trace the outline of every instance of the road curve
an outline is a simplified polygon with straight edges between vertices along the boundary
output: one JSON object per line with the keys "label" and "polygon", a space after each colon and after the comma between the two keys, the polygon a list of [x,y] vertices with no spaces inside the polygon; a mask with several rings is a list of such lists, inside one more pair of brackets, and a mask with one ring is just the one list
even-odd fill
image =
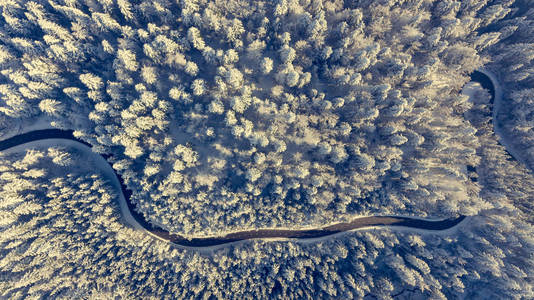
{"label": "road curve", "polygon": [[[153,236],[180,246],[191,247],[207,247],[216,246],[249,239],[268,238],[279,238],[306,239],[319,238],[350,230],[374,226],[400,226],[410,228],[437,231],[450,229],[458,224],[465,219],[465,215],[455,218],[440,220],[425,220],[416,218],[393,216],[370,216],[357,218],[350,222],[339,223],[314,229],[291,230],[287,229],[269,229],[249,230],[229,233],[225,235],[220,236],[196,238],[187,238],[183,236],[169,232],[160,227],[148,222],[141,213],[137,212],[134,204],[131,200],[132,192],[126,188],[120,175],[113,170],[119,181],[129,212],[137,224],[131,224],[138,228],[141,227]],[[91,147],[91,145],[75,137],[72,130],[48,129],[37,130],[15,136],[6,140],[0,141],[0,151],[30,142],[48,139],[64,139],[78,142],[84,145]],[[104,154],[103,157],[107,160],[111,156]]]}
{"label": "road curve", "polygon": [[510,136],[504,133],[502,128],[499,125],[497,121],[497,116],[503,101],[503,92],[496,76],[489,70],[482,68],[471,74],[471,80],[480,83],[482,87],[488,90],[491,96],[491,113],[493,128],[499,144],[501,144],[509,155],[511,160],[515,160],[526,167],[530,171],[534,174],[534,168],[532,168],[528,161],[524,156],[513,144],[510,140]]}
{"label": "road curve", "polygon": [[[136,224],[130,224],[137,228],[142,228],[153,236],[180,246],[195,248],[217,246],[249,239],[270,238],[311,239],[324,237],[347,231],[361,228],[387,226],[412,228],[433,231],[438,231],[450,229],[462,222],[466,217],[461,215],[456,218],[437,220],[425,220],[416,218],[395,216],[377,216],[359,217],[350,222],[339,223],[314,229],[291,230],[287,229],[266,229],[250,230],[234,232],[219,236],[196,238],[188,238],[168,231],[147,221],[143,215],[137,211],[131,199],[132,192],[125,186],[121,176],[110,165],[120,184],[125,201],[129,212]],[[89,143],[74,137],[72,130],[46,129],[37,130],[15,136],[0,142],[0,151],[30,142],[48,139],[64,139],[74,141],[90,147]],[[471,74],[472,81],[479,82],[482,86],[490,91],[492,104],[495,99],[495,84],[485,71],[476,71]],[[104,153],[102,156],[107,162],[110,155]]]}
{"label": "road curve", "polygon": [[[168,231],[147,221],[143,215],[137,211],[131,200],[132,192],[125,186],[121,176],[111,166],[108,161],[109,153],[101,156],[107,161],[118,180],[128,209],[124,213],[129,215],[128,222],[136,222],[132,226],[136,228],[141,228],[154,237],[180,246],[197,248],[217,246],[249,239],[270,238],[311,239],[324,237],[347,231],[361,228],[386,226],[401,227],[434,231],[438,231],[450,229],[462,222],[466,217],[461,215],[456,218],[437,220],[427,220],[416,218],[396,216],[376,216],[360,217],[348,222],[335,224],[312,229],[291,230],[287,229],[266,229],[250,230],[234,232],[219,236],[196,238],[188,238]],[[48,139],[64,139],[74,141],[90,147],[89,143],[74,137],[72,130],[46,129],[37,130],[15,136],[0,142],[0,151],[30,142]],[[488,89],[491,95],[491,104],[495,102],[497,88],[493,78],[486,70],[478,70],[471,74],[471,80],[480,83],[483,88]],[[492,106],[492,113],[495,118],[495,113]],[[513,158],[517,159],[513,154]]]}
{"label": "road curve", "polygon": [[[359,217],[350,222],[339,223],[314,229],[291,230],[287,229],[266,229],[250,230],[234,232],[219,236],[196,238],[188,238],[168,231],[147,221],[143,215],[137,211],[131,200],[132,192],[125,186],[121,176],[110,165],[120,184],[128,211],[136,224],[131,225],[145,230],[151,235],[180,246],[191,247],[208,247],[221,245],[249,239],[271,238],[311,239],[324,237],[342,232],[361,228],[385,226],[410,228],[437,231],[450,229],[462,222],[466,217],[461,215],[456,218],[437,220],[425,220],[416,218],[395,216],[377,216]],[[26,143],[48,139],[63,139],[75,141],[91,148],[90,144],[75,137],[72,130],[46,129],[37,130],[15,136],[0,142],[0,151],[5,150]],[[488,72],[482,69],[471,74],[471,80],[480,83],[482,87],[488,89],[491,95],[491,103],[498,101],[495,97],[500,97],[500,93],[496,93],[497,84]],[[102,156],[107,162],[110,155],[104,153]],[[509,152],[512,158],[518,160],[517,156]],[[495,112],[492,104],[492,113],[495,118]]]}

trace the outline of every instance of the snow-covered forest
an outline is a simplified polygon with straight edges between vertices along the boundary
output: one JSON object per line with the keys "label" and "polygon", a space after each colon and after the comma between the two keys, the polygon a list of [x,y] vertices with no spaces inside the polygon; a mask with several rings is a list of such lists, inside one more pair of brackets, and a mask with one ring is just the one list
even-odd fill
{"label": "snow-covered forest", "polygon": [[[116,189],[84,153],[71,146],[32,145],[0,155],[0,296],[12,299],[35,297],[94,298],[119,295],[125,298],[318,298],[409,297],[417,293],[425,298],[534,298],[534,254],[533,225],[534,177],[528,169],[534,167],[533,87],[534,11],[532,1],[328,0],[231,1],[183,0],[9,0],[0,2],[0,140],[37,125],[75,130],[75,135],[92,145],[94,152],[112,154],[112,165],[132,191],[134,204],[147,220],[172,232],[199,237],[244,229],[319,226],[364,215],[400,215],[435,218],[465,215],[473,217],[453,231],[434,234],[411,230],[361,230],[316,243],[279,242],[256,240],[225,247],[208,255],[174,247],[128,227],[121,218]],[[512,160],[494,133],[490,95],[475,86],[469,96],[461,92],[473,70],[485,67],[499,78],[503,93],[496,121],[528,165]]]}
{"label": "snow-covered forest", "polygon": [[488,50],[492,58],[492,62],[488,65],[498,77],[499,81],[502,83],[503,97],[497,117],[497,125],[503,130],[503,134],[509,137],[507,142],[520,153],[518,154],[530,168],[534,169],[534,24],[532,2],[524,1],[514,13],[514,17],[501,20],[495,24],[501,33],[501,41]]}
{"label": "snow-covered forest", "polygon": [[273,6],[263,2],[235,2],[235,7],[204,2],[146,2],[136,5],[125,2],[49,3],[28,2],[28,6],[6,5],[6,44],[3,48],[6,102],[2,110],[9,125],[14,117],[32,120],[41,113],[53,117],[53,126],[74,129],[98,151],[115,154],[115,167],[126,180],[140,209],[150,221],[185,234],[200,235],[246,227],[266,227],[321,224],[360,214],[399,214],[446,217],[457,214],[475,215],[481,206],[477,187],[468,180],[465,165],[477,163],[475,129],[461,116],[469,104],[457,93],[468,79],[466,75],[489,59],[478,54],[476,44],[466,42],[479,39],[476,27],[484,21],[481,7],[465,5],[456,18],[454,11],[461,7],[435,7],[429,3],[347,5],[341,2],[281,2]]}
{"label": "snow-covered forest", "polygon": [[[235,298],[334,298],[353,299],[372,295],[382,299],[389,299],[393,295],[409,297],[415,293],[438,299],[465,297],[471,299],[486,299],[491,296],[515,298],[532,297],[532,239],[534,232],[531,225],[524,222],[508,197],[518,192],[508,188],[513,180],[525,180],[512,163],[505,163],[501,168],[510,173],[504,182],[493,181],[493,177],[500,177],[493,167],[482,173],[492,185],[484,189],[484,196],[497,208],[485,209],[452,233],[432,234],[408,230],[366,230],[353,232],[334,239],[310,243],[280,242],[256,240],[217,250],[210,255],[177,248],[123,225],[115,198],[115,191],[106,183],[102,174],[93,170],[91,163],[79,165],[80,151],[69,146],[40,147],[33,144],[30,149],[3,155],[0,160],[0,197],[1,297],[10,299],[43,298],[85,299],[134,298]],[[503,150],[490,141],[486,143],[497,155],[503,156]],[[533,194],[534,185],[530,184],[519,192]],[[487,163],[498,164],[503,157],[487,158]]]}

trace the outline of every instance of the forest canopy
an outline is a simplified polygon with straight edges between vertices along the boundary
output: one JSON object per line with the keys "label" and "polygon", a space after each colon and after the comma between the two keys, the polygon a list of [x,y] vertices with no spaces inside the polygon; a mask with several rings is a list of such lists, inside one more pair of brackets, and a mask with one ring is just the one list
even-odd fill
{"label": "forest canopy", "polygon": [[6,122],[14,117],[31,119],[40,114],[51,118],[56,127],[73,129],[97,151],[114,154],[114,168],[120,172],[133,192],[137,206],[147,219],[170,230],[191,235],[211,234],[244,226],[252,228],[321,224],[367,214],[392,214],[443,217],[476,214],[480,207],[479,188],[469,180],[465,165],[478,165],[476,131],[461,115],[470,105],[456,99],[468,74],[488,60],[479,54],[475,44],[465,42],[477,37],[476,25],[460,30],[460,23],[478,24],[488,18],[480,7],[466,5],[456,17],[447,8],[427,2],[379,5],[313,1],[249,2],[227,6],[215,1],[134,3],[113,2],[5,4],[7,40],[3,56],[19,58],[4,62],[6,101],[1,108]]}
{"label": "forest canopy", "polygon": [[[517,162],[508,160],[492,129],[492,104],[486,91],[478,89],[469,96],[460,92],[474,70],[484,67],[494,71],[502,83],[505,96],[497,122],[508,133],[531,167],[534,148],[532,53],[534,12],[527,1],[402,1],[280,0],[276,1],[138,0],[20,0],[0,2],[0,139],[40,124],[75,131],[75,136],[92,145],[95,152],[111,154],[110,162],[132,192],[133,203],[148,221],[172,232],[196,238],[244,229],[306,227],[346,221],[360,215],[400,215],[435,218],[470,216],[470,222],[457,231],[441,234],[388,230],[354,232],[334,241],[312,244],[258,241],[233,246],[209,256],[172,247],[131,230],[121,222],[110,180],[87,166],[78,168],[86,156],[68,147],[49,146],[6,154],[0,158],[0,275],[0,296],[11,298],[63,296],[80,297],[121,289],[124,296],[231,297],[362,298],[366,296],[384,299],[410,292],[437,298],[505,296],[532,298],[532,205],[534,185],[532,174]],[[65,283],[75,281],[75,290]]]}

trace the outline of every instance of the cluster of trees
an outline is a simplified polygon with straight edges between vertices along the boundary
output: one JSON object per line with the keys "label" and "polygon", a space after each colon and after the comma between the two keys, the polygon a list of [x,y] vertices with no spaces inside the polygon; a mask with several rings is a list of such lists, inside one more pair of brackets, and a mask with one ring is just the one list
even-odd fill
{"label": "cluster of trees", "polygon": [[[167,298],[292,298],[344,298],[349,299],[407,297],[417,297],[443,299],[458,298],[482,299],[505,296],[512,299],[532,298],[534,294],[532,282],[534,266],[531,255],[534,250],[534,227],[519,216],[510,200],[520,190],[510,187],[522,177],[513,163],[501,159],[505,151],[491,139],[491,126],[479,135],[495,154],[484,156],[481,177],[485,181],[484,194],[491,205],[453,232],[435,234],[408,230],[368,229],[345,234],[332,239],[313,243],[279,242],[256,240],[232,245],[213,251],[210,255],[175,247],[125,226],[120,219],[120,210],[116,202],[116,193],[98,170],[85,165],[67,166],[54,162],[59,155],[78,156],[77,151],[71,148],[38,148],[2,156],[0,162],[0,250],[0,297],[12,299],[41,298]],[[471,110],[472,120],[484,121],[479,114],[484,108]],[[534,191],[534,183],[526,181],[521,184],[522,191]],[[504,165],[498,169],[491,164],[500,162]],[[512,172],[498,176],[502,169]]]}
{"label": "cluster of trees", "polygon": [[527,2],[521,1],[514,5],[514,11],[501,20],[492,25],[494,29],[500,33],[504,40],[485,49],[492,58],[492,62],[488,66],[497,76],[503,90],[503,99],[499,107],[496,124],[503,132],[511,146],[515,148],[521,159],[527,163],[531,169],[534,169],[534,91],[533,87],[534,83],[534,40],[533,35],[534,13]]}
{"label": "cluster of trees", "polygon": [[15,118],[33,120],[41,113],[53,119],[55,126],[77,129],[77,135],[94,145],[95,151],[113,153],[115,165],[133,191],[136,204],[147,217],[173,231],[198,235],[247,227],[290,226],[297,224],[320,224],[358,214],[387,213],[444,216],[476,213],[479,199],[464,167],[478,161],[474,149],[479,146],[472,127],[461,115],[470,106],[457,93],[469,73],[487,60],[476,52],[500,40],[500,32],[489,32],[481,36],[475,30],[504,17],[511,4],[439,3],[424,1],[345,4],[340,1],[281,1],[277,3],[251,2],[246,9],[216,3],[183,1],[178,4],[163,1],[137,3],[96,1],[8,2],[1,4],[3,24],[0,68],[2,72],[0,121],[5,123]]}
{"label": "cluster of trees", "polygon": [[493,122],[493,104],[488,91],[480,88],[473,93],[470,100],[472,106],[466,113],[466,119],[474,125],[477,130],[476,134],[480,142],[480,146],[476,151],[481,160],[479,164],[476,168],[476,173],[472,172],[470,175],[476,177],[480,185],[479,195],[483,199],[503,198],[505,202],[513,204],[517,209],[520,218],[534,225],[534,195],[532,169],[513,158],[504,146],[498,142],[494,131]]}

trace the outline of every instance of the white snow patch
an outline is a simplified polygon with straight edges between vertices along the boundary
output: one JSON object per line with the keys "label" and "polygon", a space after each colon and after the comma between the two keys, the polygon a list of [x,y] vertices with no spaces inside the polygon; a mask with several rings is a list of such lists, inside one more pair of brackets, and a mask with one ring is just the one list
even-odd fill
{"label": "white snow patch", "polygon": [[43,117],[30,121],[27,120],[18,122],[19,123],[15,124],[10,128],[3,128],[0,132],[0,139],[3,140],[10,138],[14,136],[26,133],[31,131],[38,130],[51,129],[56,128],[52,124],[52,119],[47,117]]}

